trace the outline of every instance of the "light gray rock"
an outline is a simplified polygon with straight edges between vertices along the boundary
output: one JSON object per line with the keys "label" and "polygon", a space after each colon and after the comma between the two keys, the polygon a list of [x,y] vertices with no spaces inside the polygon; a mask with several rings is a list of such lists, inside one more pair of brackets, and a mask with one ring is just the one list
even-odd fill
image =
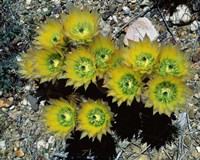
{"label": "light gray rock", "polygon": [[125,5],[122,9],[124,13],[125,15],[126,13],[126,15],[130,13],[130,8],[126,6]]}
{"label": "light gray rock", "polygon": [[150,5],[151,2],[148,0],[143,0],[141,4],[139,5],[143,6],[147,6]]}
{"label": "light gray rock", "polygon": [[183,24],[187,23],[191,21],[191,14],[189,9],[186,5],[182,4],[180,5],[178,5],[175,12],[173,14],[170,18],[170,21],[174,24]]}
{"label": "light gray rock", "polygon": [[195,31],[199,29],[200,27],[200,22],[197,21],[193,21],[190,26],[191,27],[191,31]]}
{"label": "light gray rock", "polygon": [[116,0],[116,2],[121,3],[125,2],[123,1],[125,0]]}
{"label": "light gray rock", "polygon": [[126,34],[124,38],[124,44],[128,46],[128,40],[132,40],[138,42],[143,39],[146,34],[150,39],[151,41],[156,40],[159,35],[158,31],[157,31],[152,23],[148,18],[144,17],[143,18],[139,18],[128,27]]}

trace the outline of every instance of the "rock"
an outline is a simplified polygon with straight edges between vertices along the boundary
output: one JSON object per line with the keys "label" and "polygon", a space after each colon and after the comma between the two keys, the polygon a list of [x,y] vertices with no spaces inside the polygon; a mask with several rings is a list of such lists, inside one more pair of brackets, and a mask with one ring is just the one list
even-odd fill
{"label": "rock", "polygon": [[28,105],[28,102],[26,98],[24,98],[21,103],[25,106]]}
{"label": "rock", "polygon": [[4,106],[4,100],[1,100],[0,98],[0,108]]}
{"label": "rock", "polygon": [[125,2],[123,1],[125,0],[116,0],[116,2],[121,3]]}
{"label": "rock", "polygon": [[3,91],[0,91],[0,96],[4,95],[3,94]]}
{"label": "rock", "polygon": [[20,158],[21,157],[23,157],[25,155],[22,149],[18,149],[20,150],[15,151],[15,155]]}
{"label": "rock", "polygon": [[139,18],[128,27],[126,34],[124,38],[124,44],[127,45],[128,45],[128,40],[131,40],[139,42],[139,41],[143,39],[146,34],[150,39],[151,41],[155,40],[158,36],[159,34],[157,30],[155,28],[149,19],[145,17],[141,18]]}
{"label": "rock", "polygon": [[47,143],[43,140],[41,140],[37,142],[37,149],[44,148],[45,148],[46,144]]}
{"label": "rock", "polygon": [[102,32],[103,36],[107,36],[110,32],[111,30],[110,25],[107,24],[103,27],[105,28],[102,28],[101,34]]}
{"label": "rock", "polygon": [[197,12],[198,11],[200,11],[200,0],[194,0],[191,2],[193,10]]}
{"label": "rock", "polygon": [[147,6],[150,5],[151,2],[148,0],[143,0],[141,4],[139,5],[143,6]]}
{"label": "rock", "polygon": [[199,130],[200,132],[200,126],[197,126],[197,130]]}
{"label": "rock", "polygon": [[28,85],[26,87],[25,85],[25,90],[28,91],[32,88],[30,87],[32,86]]}
{"label": "rock", "polygon": [[60,4],[60,0],[51,0],[54,4],[59,5]]}
{"label": "rock", "polygon": [[15,109],[15,105],[13,105],[8,109],[13,110]]}
{"label": "rock", "polygon": [[116,24],[117,22],[118,24],[118,20],[116,16],[114,14],[113,17],[112,17]]}
{"label": "rock", "polygon": [[105,11],[102,15],[102,18],[105,22],[112,14],[112,12],[110,11],[106,12]]}
{"label": "rock", "polygon": [[189,112],[189,117],[190,119],[194,119],[195,117],[195,113],[194,109],[191,109]]}
{"label": "rock", "polygon": [[4,140],[5,141],[0,141],[0,150],[5,150],[6,148],[6,141]]}
{"label": "rock", "polygon": [[130,18],[131,17],[127,16],[123,18],[123,22],[125,23],[129,22]]}
{"label": "rock", "polygon": [[195,31],[199,29],[200,25],[200,22],[196,21],[193,21],[190,26],[191,27],[191,31]]}
{"label": "rock", "polygon": [[200,146],[197,146],[196,149],[199,154],[200,152]]}
{"label": "rock", "polygon": [[125,15],[128,15],[130,12],[130,8],[126,6],[122,7],[122,9]]}
{"label": "rock", "polygon": [[180,5],[178,5],[175,12],[173,14],[170,18],[170,21],[174,24],[185,24],[191,21],[191,14],[189,9],[186,5],[182,4]]}
{"label": "rock", "polygon": [[30,5],[31,4],[31,0],[26,0],[26,5]]}
{"label": "rock", "polygon": [[180,127],[180,129],[185,129],[187,125],[187,113],[185,112],[181,112],[178,117],[177,122]]}
{"label": "rock", "polygon": [[28,95],[27,98],[27,99],[31,105],[31,108],[35,111],[37,111],[39,109],[38,100],[34,97],[32,95]]}
{"label": "rock", "polygon": [[10,97],[4,101],[4,105],[3,106],[7,108],[8,108],[13,104],[14,98],[12,97]]}

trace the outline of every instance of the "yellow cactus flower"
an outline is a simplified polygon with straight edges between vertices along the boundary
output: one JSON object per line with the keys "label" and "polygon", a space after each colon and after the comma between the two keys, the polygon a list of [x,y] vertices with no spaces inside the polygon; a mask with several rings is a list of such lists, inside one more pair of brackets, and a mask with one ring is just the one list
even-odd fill
{"label": "yellow cactus flower", "polygon": [[70,132],[75,128],[77,120],[76,107],[75,103],[71,102],[67,102],[69,101],[62,99],[58,100],[54,99],[56,100],[51,99],[50,101],[51,105],[47,106],[45,109],[45,113],[43,114],[44,120],[44,125],[48,127],[48,131],[50,132],[54,132],[56,137],[66,138],[70,136]]}
{"label": "yellow cactus flower", "polygon": [[75,50],[74,49],[72,54],[68,54],[65,63],[66,65],[62,68],[67,72],[66,74],[66,78],[68,78],[67,84],[65,85],[73,85],[75,89],[76,89],[81,86],[84,85],[84,86],[86,90],[88,86],[91,81],[94,83],[96,82],[96,67],[94,55],[88,51],[84,48],[80,48],[80,49]]}
{"label": "yellow cactus flower", "polygon": [[163,77],[158,76],[151,80],[150,79],[149,85],[148,83],[149,88],[147,92],[146,91],[146,96],[149,97],[145,105],[147,107],[151,107],[153,106],[154,113],[158,112],[160,114],[165,114],[169,116],[169,118],[172,112],[177,112],[179,108],[180,109],[184,109],[185,102],[186,100],[186,96],[188,92],[188,89],[184,83],[180,78],[170,76],[164,77]]}
{"label": "yellow cactus flower", "polygon": [[18,61],[18,66],[19,64],[20,68],[18,72],[19,73],[24,76],[24,77],[29,79],[33,79],[37,78],[36,71],[34,68],[35,61],[34,54],[33,50],[29,50],[28,52],[22,55],[22,59],[19,63]]}
{"label": "yellow cactus flower", "polygon": [[68,16],[67,15],[63,15],[62,19],[64,28],[64,33],[67,37],[73,41],[77,42],[79,44],[86,44],[91,41],[93,37],[97,35],[99,31],[98,25],[100,20],[98,15],[96,12],[92,12],[90,13],[89,9],[86,9],[86,8],[81,11],[80,9],[73,7],[70,12]]}
{"label": "yellow cactus flower", "polygon": [[114,52],[115,48],[115,47],[112,41],[111,42],[111,37],[109,37],[111,36],[107,37],[100,36],[98,37],[89,45],[92,53],[95,55],[96,62],[98,71],[100,72],[98,73],[100,78],[104,77],[103,76],[103,75],[107,69],[108,65],[108,62]]}
{"label": "yellow cactus flower", "polygon": [[157,61],[157,58],[159,54],[159,50],[158,43],[154,42],[151,42],[149,38],[146,35],[143,40],[144,41],[138,42],[131,42],[130,44],[130,48],[129,48],[124,56],[125,60],[132,66],[134,70],[138,71],[141,73],[151,73],[153,67]]}
{"label": "yellow cactus flower", "polygon": [[161,53],[159,60],[159,63],[157,67],[157,73],[162,76],[168,76],[166,75],[175,76],[182,76],[189,75],[189,61],[184,58],[185,55],[178,50],[177,48],[172,45],[167,45],[162,48]]}
{"label": "yellow cactus flower", "polygon": [[116,49],[114,53],[108,62],[110,68],[114,68],[118,67],[122,65],[124,60],[123,53],[124,55],[124,50],[121,48],[117,50]]}
{"label": "yellow cactus flower", "polygon": [[77,130],[78,130],[82,131],[81,138],[88,136],[88,137],[93,139],[93,140],[97,137],[98,140],[101,141],[102,135],[108,133],[106,132],[110,133],[111,131],[110,129],[112,125],[111,126],[111,122],[113,115],[113,114],[110,110],[108,105],[99,100],[95,101],[91,100],[88,100],[88,102],[81,103],[81,108],[78,113],[78,123]]}
{"label": "yellow cactus flower", "polygon": [[127,67],[122,67],[124,66],[115,68],[108,73],[108,77],[105,81],[104,87],[107,87],[108,89],[108,96],[113,96],[113,102],[117,101],[118,106],[120,106],[122,102],[126,101],[127,105],[131,105],[132,102],[134,98],[135,97],[137,101],[140,101],[140,97],[139,95],[141,91],[141,84],[142,84],[140,76],[135,72],[131,69]]}
{"label": "yellow cactus flower", "polygon": [[35,64],[34,67],[37,71],[37,77],[40,78],[40,82],[42,83],[46,81],[51,81],[54,83],[56,79],[62,78],[63,72],[62,68],[64,63],[65,57],[62,51],[60,50],[35,50],[35,54],[34,56],[35,60]]}
{"label": "yellow cactus flower", "polygon": [[39,46],[41,48],[50,49],[60,45],[61,46],[63,46],[65,42],[64,41],[64,36],[62,32],[62,28],[63,28],[61,24],[58,20],[54,19],[55,20],[48,20],[47,23],[41,25],[39,30],[35,31],[40,35],[34,38],[36,39],[35,44]]}

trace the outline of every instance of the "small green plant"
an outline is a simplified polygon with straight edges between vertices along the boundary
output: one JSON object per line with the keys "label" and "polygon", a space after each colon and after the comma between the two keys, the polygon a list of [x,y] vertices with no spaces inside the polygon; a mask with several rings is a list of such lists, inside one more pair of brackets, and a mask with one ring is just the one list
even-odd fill
{"label": "small green plant", "polygon": [[[111,96],[114,104],[116,102],[119,107],[125,102],[129,107],[135,99],[139,102],[143,99],[142,103],[147,107],[153,107],[154,113],[165,114],[170,117],[173,112],[177,113],[180,110],[184,110],[185,106],[186,97],[188,93],[184,78],[191,74],[189,72],[190,63],[182,57],[185,56],[175,46],[167,45],[160,48],[158,42],[152,42],[146,35],[143,40],[139,42],[131,42],[129,47],[125,48],[117,48],[109,36],[102,36],[98,27],[99,23],[99,17],[97,12],[91,12],[85,8],[82,11],[73,7],[69,15],[62,15],[61,20],[48,20],[47,23],[43,24],[38,31],[38,35],[35,39],[34,45],[27,53],[22,55],[22,60],[19,64],[21,68],[19,71],[25,78],[32,79],[40,79],[41,83],[50,81],[53,83],[58,79],[66,79],[66,85],[73,86],[75,92],[81,85],[87,90],[88,86],[92,83],[96,84],[97,88],[99,87],[96,83],[99,79],[103,79],[103,86],[107,92],[107,96]],[[90,99],[80,104],[76,104],[65,100],[50,100],[51,105],[47,107],[45,114],[44,112],[45,125],[49,127],[49,132],[55,132],[57,136],[64,137],[68,137],[71,131],[76,130],[82,131],[81,138],[87,136],[93,139],[97,137],[100,142],[103,134],[110,133],[111,123],[113,119],[113,115],[107,103],[102,101],[100,96],[98,101],[94,101]]]}

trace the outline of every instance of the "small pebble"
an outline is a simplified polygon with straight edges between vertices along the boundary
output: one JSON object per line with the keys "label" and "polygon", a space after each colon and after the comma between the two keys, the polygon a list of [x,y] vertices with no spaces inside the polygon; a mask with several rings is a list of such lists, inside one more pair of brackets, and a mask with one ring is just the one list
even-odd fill
{"label": "small pebble", "polygon": [[0,141],[0,151],[1,149],[4,150],[6,149],[6,141]]}
{"label": "small pebble", "polygon": [[191,31],[195,31],[199,29],[200,27],[200,22],[196,21],[193,21],[190,26],[191,30]]}
{"label": "small pebble", "polygon": [[190,119],[194,119],[195,117],[195,113],[194,109],[191,109],[189,112],[189,117]]}
{"label": "small pebble", "polygon": [[199,79],[199,75],[197,74],[194,75],[194,80],[197,81]]}
{"label": "small pebble", "polygon": [[46,144],[47,143],[43,140],[41,140],[37,142],[37,147],[38,149],[43,148],[45,148]]}
{"label": "small pebble", "polygon": [[28,103],[27,99],[24,98],[21,103],[22,103],[25,107]]}
{"label": "small pebble", "polygon": [[60,0],[51,0],[54,4],[59,5],[60,4]]}
{"label": "small pebble", "polygon": [[141,4],[139,5],[144,6],[148,6],[151,2],[148,0],[143,0]]}
{"label": "small pebble", "polygon": [[123,7],[122,7],[124,14],[127,15],[130,13],[130,8],[126,6],[125,6]]}
{"label": "small pebble", "polygon": [[125,2],[123,1],[125,0],[116,0],[116,2],[121,3]]}
{"label": "small pebble", "polygon": [[13,105],[8,109],[13,110],[15,109],[15,106]]}
{"label": "small pebble", "polygon": [[46,12],[48,11],[48,8],[43,8],[43,11]]}
{"label": "small pebble", "polygon": [[26,5],[30,5],[31,4],[31,0],[26,0]]}
{"label": "small pebble", "polygon": [[105,22],[112,14],[112,12],[110,11],[106,12],[105,11],[102,15],[102,18]]}
{"label": "small pebble", "polygon": [[130,18],[131,17],[127,16],[125,18],[124,16],[123,22],[125,23],[129,22]]}
{"label": "small pebble", "polygon": [[197,125],[197,130],[199,130],[200,132],[200,124],[198,127]]}
{"label": "small pebble", "polygon": [[31,108],[35,111],[37,111],[39,108],[38,102],[37,98],[33,97],[32,95],[28,95],[27,98],[27,99],[30,103],[31,104]]}
{"label": "small pebble", "polygon": [[197,146],[196,148],[199,153],[200,151],[200,146]]}
{"label": "small pebble", "polygon": [[0,98],[0,108],[4,106],[4,100],[1,100]]}
{"label": "small pebble", "polygon": [[22,149],[20,149],[16,151],[15,154],[17,157],[23,157],[24,155],[24,153]]}
{"label": "small pebble", "polygon": [[3,94],[3,91],[0,91],[0,96],[4,95]]}
{"label": "small pebble", "polygon": [[111,30],[110,25],[108,25],[106,24],[102,30],[103,31],[101,31],[104,36],[107,36],[110,32]]}
{"label": "small pebble", "polygon": [[118,20],[116,16],[114,14],[113,17],[112,17],[115,22],[118,23]]}
{"label": "small pebble", "polygon": [[49,140],[48,141],[49,144],[51,144],[55,142],[55,140],[53,136],[50,136]]}
{"label": "small pebble", "polygon": [[32,88],[30,87],[32,86],[28,85],[26,87],[25,85],[25,90],[28,91]]}
{"label": "small pebble", "polygon": [[189,9],[186,5],[182,4],[182,5],[177,6],[176,10],[170,18],[171,22],[174,24],[182,24],[187,23],[191,21],[191,14]]}

